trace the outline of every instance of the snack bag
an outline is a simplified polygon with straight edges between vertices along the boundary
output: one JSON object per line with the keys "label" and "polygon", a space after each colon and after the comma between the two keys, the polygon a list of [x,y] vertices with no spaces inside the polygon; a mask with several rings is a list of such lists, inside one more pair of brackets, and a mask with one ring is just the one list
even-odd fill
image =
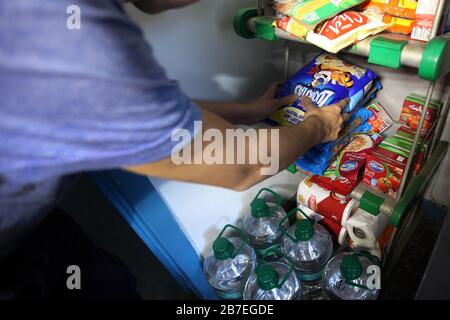
{"label": "snack bag", "polygon": [[372,116],[368,119],[368,123],[372,126],[373,131],[380,134],[384,132],[390,128],[394,123],[393,119],[391,118],[382,105],[378,102],[375,102],[370,104],[365,108],[368,110],[372,112]]}
{"label": "snack bag", "polygon": [[372,35],[379,33],[386,29],[389,26],[370,14],[366,13],[351,11],[346,11],[327,21],[314,32],[309,32],[306,37],[307,41],[329,52],[336,53],[345,48]]}
{"label": "snack bag", "polygon": [[296,20],[290,17],[285,16],[287,17],[280,18],[275,20],[274,25],[275,26],[289,33],[294,36],[305,40],[307,35],[310,30],[305,27],[302,25]]}
{"label": "snack bag", "polygon": [[410,19],[414,19],[416,11],[417,5],[417,0],[371,0],[362,5],[362,10],[367,11],[383,14],[386,14],[395,17]]}
{"label": "snack bag", "polygon": [[275,3],[275,7],[277,11],[287,16],[289,16],[295,19],[304,26],[310,30],[313,31],[318,24],[333,17],[342,12],[361,4],[366,0],[306,0],[304,1],[292,1],[285,3]]}
{"label": "snack bag", "polygon": [[[294,94],[300,98],[307,95],[319,108],[331,104],[336,103],[345,98],[350,98],[350,102],[343,112],[350,112],[354,110],[371,90],[374,87],[378,86],[376,74],[371,70],[359,67],[342,60],[331,54],[325,53],[319,55],[301,69],[280,87],[275,97],[279,98]],[[295,125],[304,119],[305,111],[300,99],[290,105],[283,107],[276,112],[269,118],[268,123],[276,125]]]}

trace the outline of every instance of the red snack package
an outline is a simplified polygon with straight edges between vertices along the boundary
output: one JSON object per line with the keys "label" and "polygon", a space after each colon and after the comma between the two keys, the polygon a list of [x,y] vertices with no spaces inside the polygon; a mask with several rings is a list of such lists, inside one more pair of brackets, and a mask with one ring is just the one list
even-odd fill
{"label": "red snack package", "polygon": [[382,140],[382,138],[379,134],[374,133],[370,134],[358,134],[353,139],[342,151],[334,162],[330,166],[327,170],[324,175],[328,177],[332,177],[334,176],[347,179],[351,181],[356,185],[359,181],[360,173],[363,169],[365,165],[367,156],[373,148],[379,144]]}

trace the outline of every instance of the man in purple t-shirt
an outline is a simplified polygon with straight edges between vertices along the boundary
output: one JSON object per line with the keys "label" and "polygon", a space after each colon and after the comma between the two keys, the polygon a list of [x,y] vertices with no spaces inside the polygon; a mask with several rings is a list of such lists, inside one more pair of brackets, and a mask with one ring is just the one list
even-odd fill
{"label": "man in purple t-shirt", "polygon": [[[167,78],[165,71],[156,61],[140,30],[125,13],[120,0],[74,0],[40,1],[17,0],[0,2],[0,258],[5,257],[24,240],[55,206],[74,174],[91,170],[121,168],[131,172],[170,179],[211,184],[241,191],[265,178],[260,172],[260,165],[242,165],[174,164],[170,156],[174,145],[170,138],[175,129],[185,129],[194,136],[194,121],[202,119],[202,129],[215,128],[224,133],[228,129],[233,129],[237,123],[254,124],[295,98],[274,99],[275,85],[257,101],[249,104],[193,102],[181,91],[177,83]],[[312,146],[321,142],[335,139],[346,116],[341,114],[344,102],[320,110],[310,105],[305,121],[296,126],[279,128],[280,169],[284,169]],[[192,0],[139,0],[134,4],[144,12],[155,13],[196,2]],[[66,26],[66,9],[73,4],[81,8],[81,29],[73,30]]]}

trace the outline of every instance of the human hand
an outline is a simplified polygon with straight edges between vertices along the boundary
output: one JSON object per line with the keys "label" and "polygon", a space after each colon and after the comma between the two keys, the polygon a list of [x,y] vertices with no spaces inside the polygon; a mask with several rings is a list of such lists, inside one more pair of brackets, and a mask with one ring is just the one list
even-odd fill
{"label": "human hand", "polygon": [[253,123],[257,122],[266,118],[272,114],[280,108],[288,105],[296,101],[298,97],[294,95],[287,96],[279,99],[275,98],[275,94],[282,82],[274,82],[266,91],[265,93],[253,102],[244,105],[247,114],[251,115]]}
{"label": "human hand", "polygon": [[305,96],[301,98],[302,106],[305,108],[306,112],[304,121],[315,121],[319,123],[321,128],[321,142],[327,142],[337,140],[339,133],[342,129],[345,121],[349,119],[349,113],[342,113],[343,108],[347,106],[349,102],[349,99],[344,99],[335,104],[330,105],[326,106],[320,108],[315,105],[310,98]]}

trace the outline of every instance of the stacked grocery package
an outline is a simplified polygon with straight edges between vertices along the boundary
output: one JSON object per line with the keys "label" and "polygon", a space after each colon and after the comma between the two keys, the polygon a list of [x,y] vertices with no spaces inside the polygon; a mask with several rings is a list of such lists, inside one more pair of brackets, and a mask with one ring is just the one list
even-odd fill
{"label": "stacked grocery package", "polygon": [[278,89],[277,96],[297,95],[299,99],[290,105],[281,108],[266,121],[273,125],[295,125],[307,118],[307,111],[302,105],[302,96],[308,97],[320,108],[337,102],[347,97],[350,101],[343,111],[351,114],[337,141],[317,145],[301,156],[295,163],[297,170],[309,176],[300,182],[297,197],[298,206],[313,220],[323,225],[329,232],[336,243],[340,245],[348,245],[356,251],[366,251],[378,258],[382,257],[392,231],[388,226],[389,219],[383,212],[369,208],[361,208],[359,202],[351,197],[352,192],[359,184],[364,185],[379,197],[395,199],[405,175],[406,166],[409,158],[414,157],[412,175],[418,174],[427,156],[433,131],[442,103],[432,99],[426,114],[417,152],[412,154],[414,135],[418,127],[426,98],[413,93],[405,99],[400,117],[394,127],[394,122],[380,102],[371,101],[381,87],[375,73],[368,69],[356,66],[328,53],[322,53],[295,74]]}
{"label": "stacked grocery package", "polygon": [[[335,53],[368,37],[384,31],[390,33],[410,35],[413,40],[427,41],[431,39],[433,28],[440,2],[445,0],[344,0],[340,1],[324,0],[315,1],[311,0],[277,0],[273,3],[278,16],[273,25],[288,32],[293,36],[309,42],[331,53]],[[438,33],[444,33],[449,31],[448,23],[449,5],[444,10],[443,18]]]}

